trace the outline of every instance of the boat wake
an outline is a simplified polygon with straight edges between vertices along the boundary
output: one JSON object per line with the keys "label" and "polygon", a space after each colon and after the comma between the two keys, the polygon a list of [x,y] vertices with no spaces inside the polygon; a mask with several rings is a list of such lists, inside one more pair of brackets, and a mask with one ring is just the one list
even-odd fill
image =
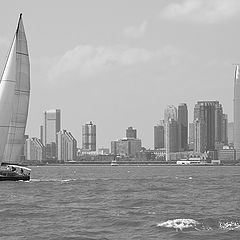
{"label": "boat wake", "polygon": [[240,230],[240,220],[238,219],[222,219],[218,220],[210,219],[203,220],[185,219],[171,219],[173,220],[168,220],[157,224],[157,228],[158,227],[162,229],[173,229],[176,231],[223,231],[227,231]]}
{"label": "boat wake", "polygon": [[79,179],[29,179],[31,180],[27,182],[55,182],[66,183],[78,180]]}

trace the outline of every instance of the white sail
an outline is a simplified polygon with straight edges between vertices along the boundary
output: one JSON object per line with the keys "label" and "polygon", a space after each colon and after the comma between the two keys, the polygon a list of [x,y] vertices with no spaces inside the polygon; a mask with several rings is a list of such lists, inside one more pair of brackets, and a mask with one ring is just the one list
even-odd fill
{"label": "white sail", "polygon": [[15,65],[12,66],[15,72],[15,85],[12,103],[11,118],[9,124],[7,140],[5,147],[3,158],[2,158],[4,162],[12,162],[16,163],[19,162],[21,153],[24,143],[24,137],[27,119],[29,102],[30,88],[30,66],[28,52],[27,42],[23,24],[21,14],[20,16],[15,37],[15,53],[12,55],[15,55]]}
{"label": "white sail", "polygon": [[7,59],[7,61],[1,78],[0,89],[0,142],[0,162],[3,158],[3,156],[8,136],[9,128],[9,124],[11,119],[12,113],[13,102],[13,98],[15,90],[16,76],[16,38],[15,36]]}

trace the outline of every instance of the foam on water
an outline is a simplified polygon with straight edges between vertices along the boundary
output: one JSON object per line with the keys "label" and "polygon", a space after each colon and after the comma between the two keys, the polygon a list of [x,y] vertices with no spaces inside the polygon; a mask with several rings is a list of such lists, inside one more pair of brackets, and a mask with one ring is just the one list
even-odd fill
{"label": "foam on water", "polygon": [[216,223],[211,225],[208,221],[204,220],[199,221],[192,219],[171,219],[173,220],[168,220],[164,222],[157,224],[158,227],[174,229],[177,231],[189,230],[204,231],[227,231],[240,230],[240,222],[237,220],[214,220],[212,221]]}
{"label": "foam on water", "polygon": [[180,230],[182,231],[184,229],[192,229],[190,228],[194,229],[200,224],[199,222],[193,219],[172,219],[174,220],[169,220],[158,224],[157,226],[160,227],[171,228],[176,229],[176,231]]}
{"label": "foam on water", "polygon": [[240,230],[240,223],[235,221],[220,221],[219,224],[219,228],[223,230]]}

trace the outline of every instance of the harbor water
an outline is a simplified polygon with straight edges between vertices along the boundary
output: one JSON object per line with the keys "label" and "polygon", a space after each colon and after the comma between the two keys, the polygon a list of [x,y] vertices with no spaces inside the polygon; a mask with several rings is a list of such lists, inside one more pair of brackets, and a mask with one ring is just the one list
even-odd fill
{"label": "harbor water", "polygon": [[112,240],[130,239],[141,240],[160,239],[164,240],[185,239],[204,240],[208,239],[215,240],[240,239],[240,166],[234,166],[119,166],[87,166],[75,165],[63,166],[46,166],[32,167],[31,182],[0,182],[1,193],[0,198],[0,239],[14,240],[23,239],[53,239]]}

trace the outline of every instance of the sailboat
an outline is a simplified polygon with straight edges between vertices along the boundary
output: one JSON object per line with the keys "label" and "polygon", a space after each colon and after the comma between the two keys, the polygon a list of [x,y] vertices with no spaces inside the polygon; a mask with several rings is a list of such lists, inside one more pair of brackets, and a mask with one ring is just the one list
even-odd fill
{"label": "sailboat", "polygon": [[31,169],[19,165],[20,157],[24,144],[24,137],[28,113],[30,90],[30,66],[27,43],[22,17],[22,13],[20,15],[16,31],[8,54],[6,63],[0,81],[0,160],[1,164],[0,173],[0,181],[7,180],[29,180]]}

